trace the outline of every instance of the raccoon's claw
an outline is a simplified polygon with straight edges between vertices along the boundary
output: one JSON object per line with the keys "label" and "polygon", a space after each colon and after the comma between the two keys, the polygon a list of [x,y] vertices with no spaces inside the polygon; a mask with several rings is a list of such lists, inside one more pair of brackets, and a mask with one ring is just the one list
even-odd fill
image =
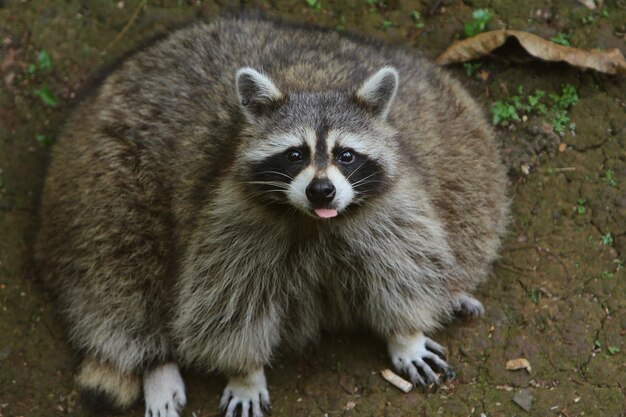
{"label": "raccoon's claw", "polygon": [[420,332],[410,337],[397,336],[390,339],[388,343],[388,348],[395,368],[400,372],[408,376],[411,382],[415,385],[420,385],[427,389],[437,389],[439,385],[440,381],[438,373],[442,373],[446,379],[452,370],[445,360],[445,349],[440,345]]}
{"label": "raccoon's claw", "polygon": [[146,408],[145,417],[180,417],[180,411],[186,403],[185,390],[183,380],[175,363],[169,363],[160,366],[144,374],[144,393]]}
{"label": "raccoon's claw", "polygon": [[464,316],[469,317],[479,317],[484,315],[485,310],[481,302],[476,299],[467,293],[460,293],[453,302],[453,310],[456,315]]}
{"label": "raccoon's claw", "polygon": [[271,413],[271,408],[269,395],[263,370],[261,370],[251,373],[243,377],[234,377],[230,379],[220,401],[220,406],[225,413],[225,417],[233,417],[237,416],[244,417],[262,417],[264,412]]}

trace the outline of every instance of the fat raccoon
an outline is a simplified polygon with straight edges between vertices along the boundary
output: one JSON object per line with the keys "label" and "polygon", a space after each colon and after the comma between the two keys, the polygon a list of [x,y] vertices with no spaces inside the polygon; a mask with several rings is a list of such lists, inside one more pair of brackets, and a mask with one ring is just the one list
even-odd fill
{"label": "fat raccoon", "polygon": [[254,18],[221,18],[209,24],[200,23],[181,30],[127,60],[73,114],[54,147],[44,191],[35,257],[44,282],[55,292],[73,344],[83,359],[77,378],[84,399],[94,407],[104,404],[124,410],[144,395],[147,416],[178,416],[187,399],[178,365],[223,372],[229,379],[220,404],[226,415],[261,416],[270,404],[263,368],[279,345],[301,347],[316,339],[322,329],[362,325],[386,340],[393,365],[415,384],[434,385],[450,370],[441,346],[426,335],[457,312],[481,315],[483,305],[470,295],[496,256],[508,215],[505,175],[490,128],[475,102],[454,79],[414,52],[370,41]]}

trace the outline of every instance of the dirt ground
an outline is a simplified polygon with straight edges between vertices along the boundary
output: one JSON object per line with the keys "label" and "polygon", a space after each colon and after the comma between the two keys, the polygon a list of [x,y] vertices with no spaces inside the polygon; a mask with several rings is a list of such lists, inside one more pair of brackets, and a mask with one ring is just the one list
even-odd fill
{"label": "dirt ground", "polygon": [[[557,135],[549,116],[530,112],[523,120],[497,130],[510,175],[514,219],[500,259],[477,295],[488,309],[483,319],[454,322],[434,338],[447,347],[458,377],[433,394],[415,390],[406,395],[385,382],[378,372],[389,365],[384,344],[368,334],[328,335],[302,355],[281,355],[267,374],[275,416],[625,416],[626,404],[626,271],[626,78],[581,71],[563,64],[543,64],[524,55],[514,45],[479,62],[483,67],[469,76],[470,68],[456,65],[450,69],[483,104],[487,115],[494,102],[540,90],[560,94],[565,84],[573,85],[580,100],[566,112],[574,125]],[[96,82],[103,70],[148,39],[194,19],[211,19],[226,8],[255,7],[271,15],[365,34],[405,45],[433,58],[461,36],[475,9],[487,8],[493,16],[486,29],[507,28],[530,31],[548,39],[563,32],[574,47],[618,48],[626,54],[626,1],[607,1],[593,12],[575,0],[544,1],[466,0],[428,1],[304,0],[196,1],[0,0],[0,121],[0,416],[87,416],[78,401],[72,375],[77,361],[67,343],[50,297],[34,282],[29,270],[29,246],[36,227],[36,210],[50,146],[70,110]],[[217,416],[218,399],[225,381],[218,375],[201,375],[185,370],[189,403],[183,415],[198,417]],[[507,359],[527,358],[533,370],[506,371]],[[514,402],[515,396],[532,396],[529,413]],[[142,416],[141,406],[126,415]]]}

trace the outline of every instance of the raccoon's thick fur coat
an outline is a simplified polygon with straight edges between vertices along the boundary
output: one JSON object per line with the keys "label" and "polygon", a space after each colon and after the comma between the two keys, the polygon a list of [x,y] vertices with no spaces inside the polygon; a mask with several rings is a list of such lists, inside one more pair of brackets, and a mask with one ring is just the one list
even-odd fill
{"label": "raccoon's thick fur coat", "polygon": [[[437,382],[431,371],[417,373],[423,357],[446,370],[447,364],[434,355],[441,347],[421,334],[435,329],[457,309],[482,306],[467,294],[487,275],[490,262],[496,257],[508,214],[505,176],[490,128],[476,104],[456,81],[414,52],[323,31],[305,29],[257,19],[221,19],[183,29],[128,60],[103,83],[98,93],[80,105],[55,144],[44,192],[36,256],[41,276],[58,297],[73,343],[86,358],[78,383],[87,390],[99,391],[119,407],[131,404],[139,394],[142,377],[148,411],[167,384],[179,387],[163,410],[171,413],[184,404],[180,377],[174,363],[225,372],[231,379],[222,404],[230,416],[239,405],[242,414],[261,415],[258,403],[247,399],[243,387],[257,387],[262,406],[269,401],[262,369],[282,342],[299,348],[317,337],[324,326],[364,325],[388,340],[394,364],[418,383]],[[111,391],[127,383],[132,398]],[[422,356],[402,360],[402,354]]]}

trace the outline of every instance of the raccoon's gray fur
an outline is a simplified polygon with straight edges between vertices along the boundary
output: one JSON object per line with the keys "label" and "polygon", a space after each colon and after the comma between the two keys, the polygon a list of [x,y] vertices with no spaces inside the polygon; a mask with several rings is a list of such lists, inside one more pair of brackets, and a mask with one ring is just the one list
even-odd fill
{"label": "raccoon's gray fur", "polygon": [[142,380],[148,415],[176,416],[186,400],[177,364],[222,371],[231,378],[221,401],[226,413],[259,416],[269,401],[263,369],[280,343],[300,347],[317,337],[324,326],[364,325],[387,340],[394,365],[415,383],[432,384],[449,368],[441,356],[442,348],[422,333],[434,330],[456,310],[479,315],[483,306],[468,294],[486,275],[497,253],[508,215],[506,180],[491,130],[476,104],[456,81],[414,52],[346,37],[336,33],[300,28],[262,20],[232,18],[185,28],[128,60],[104,82],[98,93],[78,107],[55,146],[44,193],[36,257],[42,276],[57,295],[73,342],[85,358],[77,381],[85,393],[124,409],[140,396]]}

